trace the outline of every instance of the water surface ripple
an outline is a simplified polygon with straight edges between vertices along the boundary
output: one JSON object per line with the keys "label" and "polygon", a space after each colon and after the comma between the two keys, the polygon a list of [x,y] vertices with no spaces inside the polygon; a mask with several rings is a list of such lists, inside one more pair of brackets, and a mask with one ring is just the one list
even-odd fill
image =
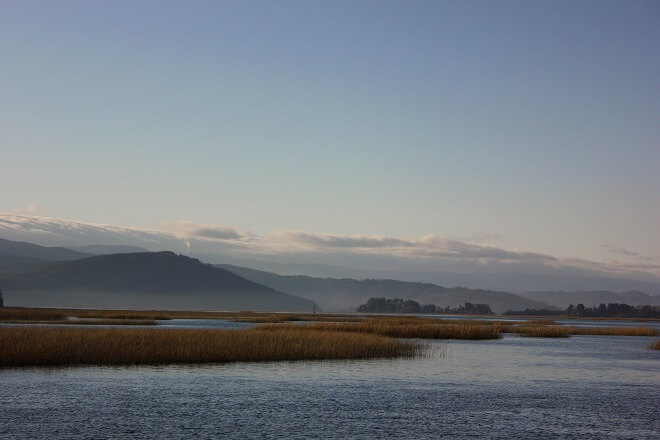
{"label": "water surface ripple", "polygon": [[565,339],[534,339],[509,335],[501,340],[433,342],[437,349],[431,358],[406,360],[246,363],[198,366],[190,365],[151,367],[80,367],[56,369],[0,369],[0,437],[10,439],[36,438],[69,439],[300,438],[533,438],[656,439],[660,437],[660,353],[647,347],[655,338],[592,336],[576,336]]}

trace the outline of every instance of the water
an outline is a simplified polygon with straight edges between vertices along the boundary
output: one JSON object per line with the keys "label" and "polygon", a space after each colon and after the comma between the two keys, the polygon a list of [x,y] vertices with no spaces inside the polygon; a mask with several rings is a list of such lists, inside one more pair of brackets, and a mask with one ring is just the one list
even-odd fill
{"label": "water", "polygon": [[575,336],[565,339],[538,339],[507,335],[502,340],[433,342],[434,353],[430,358],[405,360],[245,363],[200,366],[188,365],[153,367],[85,367],[54,369],[22,369],[0,370],[0,438],[96,439],[271,438],[575,438],[660,439],[660,352],[647,348],[655,338],[596,336]]}

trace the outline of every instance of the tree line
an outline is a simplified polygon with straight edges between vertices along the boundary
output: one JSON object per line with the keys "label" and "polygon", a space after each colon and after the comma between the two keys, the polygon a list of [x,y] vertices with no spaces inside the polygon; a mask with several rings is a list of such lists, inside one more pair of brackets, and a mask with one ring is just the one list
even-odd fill
{"label": "tree line", "polygon": [[660,318],[660,308],[648,305],[640,306],[632,306],[627,304],[613,303],[590,307],[585,307],[582,303],[575,306],[572,304],[564,310],[532,309],[527,309],[523,311],[513,311],[509,310],[503,313],[503,315],[516,316],[526,315],[543,316],[562,316],[585,317],[608,317],[653,318]]}
{"label": "tree line", "polygon": [[421,305],[417,302],[413,300],[404,300],[400,298],[389,299],[383,298],[370,298],[367,302],[359,306],[356,310],[360,313],[399,313],[422,314],[473,314],[492,315],[494,313],[488,304],[475,304],[468,302],[455,308],[437,306],[433,304],[427,304]]}

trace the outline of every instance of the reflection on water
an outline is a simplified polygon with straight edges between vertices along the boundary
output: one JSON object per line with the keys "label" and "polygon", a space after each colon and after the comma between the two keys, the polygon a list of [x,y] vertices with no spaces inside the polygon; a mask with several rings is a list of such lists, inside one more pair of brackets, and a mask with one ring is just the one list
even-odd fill
{"label": "reflection on water", "polygon": [[411,360],[245,363],[197,366],[123,367],[106,368],[20,369],[0,371],[0,438],[29,438],[72,439],[93,438],[311,438],[517,438],[657,438],[660,434],[658,403],[660,399],[660,352],[647,349],[654,338],[593,336],[576,336],[565,339],[524,338],[511,335],[500,340],[431,342],[437,348],[431,357]]}

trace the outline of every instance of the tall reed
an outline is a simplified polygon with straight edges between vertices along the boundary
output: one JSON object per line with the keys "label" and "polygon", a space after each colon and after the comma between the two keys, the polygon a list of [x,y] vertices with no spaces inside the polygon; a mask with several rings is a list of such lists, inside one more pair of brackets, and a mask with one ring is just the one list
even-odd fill
{"label": "tall reed", "polygon": [[558,326],[534,325],[528,326],[511,326],[502,329],[505,332],[517,333],[522,336],[533,337],[569,337],[571,334],[569,328]]}
{"label": "tall reed", "polygon": [[502,327],[502,332],[507,333],[516,333],[523,336],[536,337],[567,337],[571,335],[596,335],[619,336],[655,336],[659,333],[654,329],[650,327],[582,327],[554,325],[526,325],[508,325]]}
{"label": "tall reed", "polygon": [[255,330],[129,329],[6,327],[0,327],[0,367],[32,366],[52,366],[85,364],[106,365],[139,364],[202,363],[252,361],[278,361],[412,357],[422,355],[426,348],[421,344],[407,342],[376,335],[326,331],[306,331],[302,328],[290,329]]}
{"label": "tall reed", "polygon": [[[385,321],[370,320],[365,322],[351,323],[318,323],[302,326],[306,329],[320,331],[337,331],[353,333],[365,333],[400,338],[443,339],[500,339],[500,325],[456,325],[452,324],[444,325],[422,323],[418,324],[395,324]],[[291,328],[295,326],[284,324],[264,324],[256,328],[271,330],[278,328]]]}
{"label": "tall reed", "polygon": [[652,327],[576,327],[572,326],[570,327],[566,327],[572,335],[597,335],[620,336],[657,336],[658,332]]}

